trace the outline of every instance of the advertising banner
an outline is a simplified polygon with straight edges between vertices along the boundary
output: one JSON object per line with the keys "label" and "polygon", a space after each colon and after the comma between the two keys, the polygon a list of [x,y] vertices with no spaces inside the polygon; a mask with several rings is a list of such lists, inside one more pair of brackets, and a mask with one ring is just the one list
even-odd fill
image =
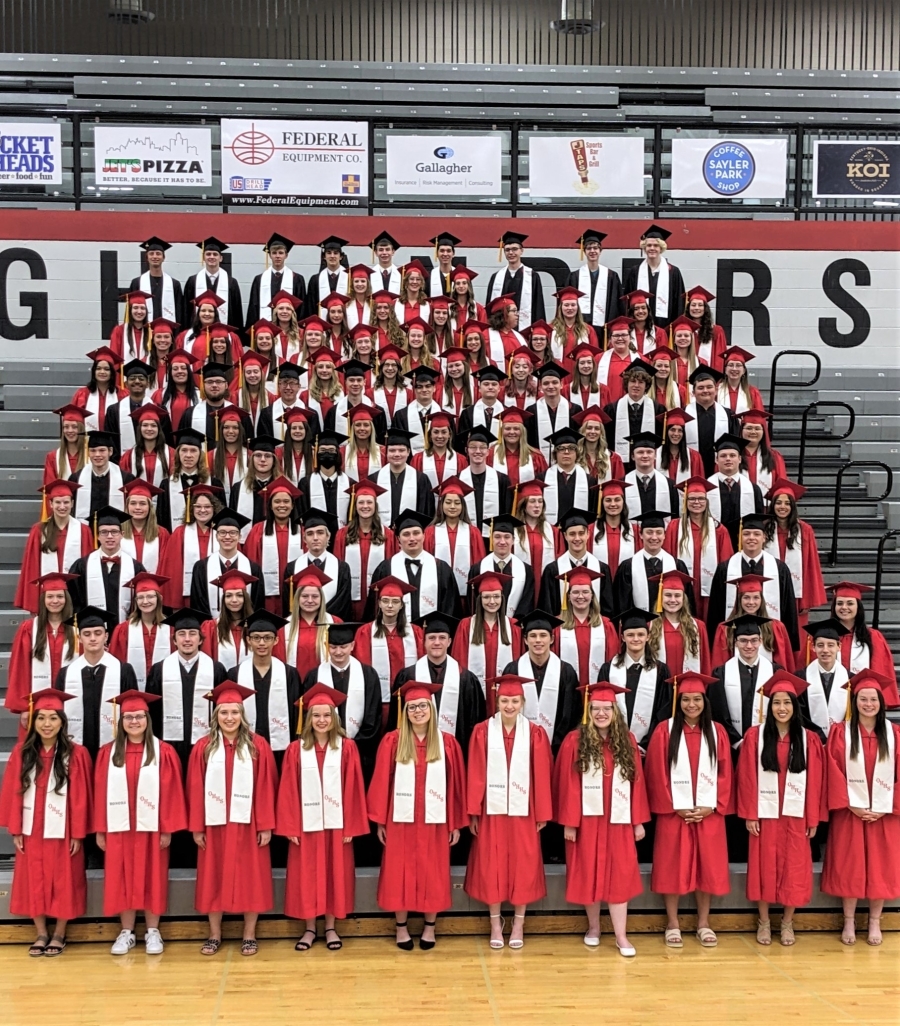
{"label": "advertising banner", "polygon": [[146,126],[96,126],[95,131],[95,176],[97,186],[197,187],[212,186],[211,150],[211,130],[207,128],[194,128]]}
{"label": "advertising banner", "polygon": [[222,191],[232,205],[337,206],[356,207],[367,194],[369,161],[368,126],[367,122],[327,121],[247,120],[224,119],[221,124]]}
{"label": "advertising banner", "polygon": [[387,195],[458,196],[500,196],[502,189],[501,136],[472,136],[446,137],[434,135],[423,136],[387,135],[386,140]]}
{"label": "advertising banner", "polygon": [[672,160],[671,193],[673,199],[725,199],[737,197],[773,200],[784,199],[786,194],[787,152],[787,137],[757,137],[718,139],[710,138],[677,138],[672,140]]}
{"label": "advertising banner", "polygon": [[50,185],[62,183],[62,159],[61,124],[49,122],[25,123],[14,122],[0,123],[0,184],[26,184],[30,183]]}
{"label": "advertising banner", "polygon": [[813,198],[835,199],[852,198],[900,199],[900,142],[864,141],[842,142],[815,139],[813,155]]}
{"label": "advertising banner", "polygon": [[645,194],[644,171],[644,138],[634,136],[599,136],[591,137],[548,134],[529,138],[529,185],[531,198],[595,197],[600,198],[642,198]]}

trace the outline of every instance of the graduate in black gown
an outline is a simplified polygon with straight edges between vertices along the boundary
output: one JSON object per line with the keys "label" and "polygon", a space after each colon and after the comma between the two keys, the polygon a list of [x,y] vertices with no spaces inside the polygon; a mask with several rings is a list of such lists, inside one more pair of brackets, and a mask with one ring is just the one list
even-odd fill
{"label": "graduate in black gown", "polygon": [[596,228],[586,228],[578,240],[579,249],[587,263],[570,273],[566,285],[576,288],[584,294],[579,303],[583,318],[587,324],[593,325],[601,341],[602,327],[619,314],[622,294],[622,285],[618,274],[600,263],[603,241],[608,235]]}
{"label": "graduate in black gown", "polygon": [[664,328],[681,313],[685,288],[681,271],[665,257],[668,237],[673,233],[653,223],[642,233],[640,244],[644,259],[637,264],[628,268],[623,277],[623,289],[625,294],[640,290],[649,294],[654,323],[658,326]]}
{"label": "graduate in black gown", "polygon": [[241,291],[238,282],[221,267],[223,254],[229,249],[228,245],[214,237],[210,237],[197,244],[203,254],[204,267],[198,273],[187,278],[184,284],[184,309],[189,311],[195,298],[207,291],[215,292],[227,304],[219,308],[222,322],[238,326],[243,324]]}
{"label": "graduate in black gown", "polygon": [[[514,296],[519,313],[518,329],[521,331],[536,321],[545,319],[545,312],[542,281],[540,275],[522,262],[524,243],[528,236],[514,231],[505,231],[500,240],[507,263],[492,275],[488,283],[485,304],[486,308],[493,299],[509,295]],[[531,298],[527,310],[522,309],[529,293]]]}
{"label": "graduate in black gown", "polygon": [[306,299],[306,288],[303,276],[286,266],[286,260],[295,243],[279,233],[273,233],[263,249],[271,263],[264,272],[254,277],[249,293],[246,321],[247,331],[262,316],[268,317],[270,300],[280,291],[286,291],[302,302]]}
{"label": "graduate in black gown", "polygon": [[181,283],[163,270],[166,252],[172,245],[155,236],[140,244],[139,248],[144,252],[147,266],[147,270],[131,281],[129,292],[141,291],[151,297],[148,306],[148,320],[152,321],[162,317],[179,325],[185,323],[183,291]]}

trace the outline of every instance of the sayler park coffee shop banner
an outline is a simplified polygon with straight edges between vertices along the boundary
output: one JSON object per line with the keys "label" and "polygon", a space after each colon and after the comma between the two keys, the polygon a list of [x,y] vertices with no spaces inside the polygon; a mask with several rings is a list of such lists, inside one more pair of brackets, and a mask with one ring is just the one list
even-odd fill
{"label": "sayler park coffee shop banner", "polygon": [[717,199],[742,198],[775,201],[786,197],[787,137],[756,136],[744,138],[676,138],[672,140],[671,194],[673,199]]}

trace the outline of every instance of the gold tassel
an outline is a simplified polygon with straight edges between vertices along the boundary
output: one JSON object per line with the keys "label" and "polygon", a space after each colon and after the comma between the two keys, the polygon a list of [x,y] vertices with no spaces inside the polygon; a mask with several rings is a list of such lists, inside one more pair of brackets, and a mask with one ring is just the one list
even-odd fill
{"label": "gold tassel", "polygon": [[318,447],[319,445],[317,436],[313,449],[313,472],[318,472]]}
{"label": "gold tassel", "polygon": [[214,415],[215,427],[215,440],[217,444],[220,436],[220,419],[219,412],[220,411],[216,410]]}
{"label": "gold tassel", "polygon": [[89,440],[87,430],[83,434],[83,440],[84,455],[83,453],[84,462],[87,463],[89,455]]}
{"label": "gold tassel", "polygon": [[850,721],[852,717],[852,688],[847,688],[847,699],[845,715],[845,721]]}
{"label": "gold tassel", "polygon": [[739,523],[738,544],[738,552],[742,552],[743,548],[743,526],[742,519]]}
{"label": "gold tassel", "polygon": [[598,519],[602,516],[602,506],[603,496],[602,489],[598,484],[597,515]]}
{"label": "gold tassel", "polygon": [[561,601],[561,611],[565,613],[568,609],[568,597],[569,585],[568,581],[564,581],[563,590]]}
{"label": "gold tassel", "polygon": [[489,547],[492,551],[493,549],[494,521],[494,520],[492,516],[489,534]]}
{"label": "gold tassel", "polygon": [[294,578],[293,574],[289,580],[289,609],[293,611],[294,599]]}
{"label": "gold tassel", "polygon": [[80,643],[80,639],[78,629],[77,613],[73,615],[73,626],[75,634],[74,641],[74,653],[77,657],[80,653],[81,648]]}
{"label": "gold tassel", "polygon": [[402,720],[403,706],[402,696],[399,689],[397,693],[398,709],[398,715],[397,726],[399,731],[401,720]]}
{"label": "gold tassel", "polygon": [[660,580],[657,591],[657,596],[655,604],[655,612],[658,614],[662,613],[663,588],[662,584],[662,580]]}
{"label": "gold tassel", "polygon": [[34,712],[34,704],[33,693],[29,692],[28,699],[28,724],[26,733],[30,731],[32,725]]}
{"label": "gold tassel", "polygon": [[130,322],[130,303],[127,297],[125,303],[124,324],[127,326]]}
{"label": "gold tassel", "polygon": [[93,516],[93,537],[94,547],[96,550],[99,546],[98,537],[98,514],[95,512]]}
{"label": "gold tassel", "polygon": [[498,255],[497,259],[498,263],[502,263],[503,259],[503,255],[504,245],[502,238],[499,240],[498,251]]}
{"label": "gold tassel", "polygon": [[608,329],[606,323],[604,323],[603,330],[603,351],[605,352],[608,347]]}
{"label": "gold tassel", "polygon": [[208,363],[210,358],[211,352],[211,336],[209,327],[206,327],[205,331],[206,335],[206,360]]}
{"label": "gold tassel", "polygon": [[296,735],[299,737],[302,733],[303,725],[303,706],[301,701],[298,705],[298,722],[296,731]]}
{"label": "gold tassel", "polygon": [[351,492],[348,514],[348,521],[352,520],[355,512],[356,500],[356,488],[354,487]]}
{"label": "gold tassel", "polygon": [[669,325],[668,330],[668,346],[670,349],[674,349],[673,340],[673,333],[671,325]]}
{"label": "gold tassel", "polygon": [[507,376],[511,378],[512,376],[512,368],[514,357],[511,353],[508,359],[507,364]]}
{"label": "gold tassel", "polygon": [[191,521],[191,493],[189,490],[186,497],[185,506],[185,523],[190,525]]}
{"label": "gold tassel", "polygon": [[204,379],[202,373],[199,376],[199,392],[201,400],[205,401],[206,397]]}
{"label": "gold tassel", "polygon": [[812,658],[812,641],[811,636],[807,635],[806,641],[805,652],[805,665],[810,665]]}
{"label": "gold tassel", "polygon": [[760,695],[758,713],[758,721],[761,726],[764,721],[764,687],[760,687],[757,693]]}
{"label": "gold tassel", "polygon": [[50,519],[49,504],[46,489],[44,489],[42,497],[42,505],[41,522],[45,523]]}
{"label": "gold tassel", "polygon": [[668,410],[664,413],[663,424],[662,439],[663,445],[667,445],[667,422]]}
{"label": "gold tassel", "polygon": [[517,483],[514,488],[513,510],[515,511],[514,515],[518,516],[518,494],[519,486]]}
{"label": "gold tassel", "polygon": [[120,366],[119,371],[120,387],[124,392],[125,388],[125,382],[124,365],[124,361]]}
{"label": "gold tassel", "polygon": [[673,690],[672,713],[672,717],[674,718],[676,710],[678,688],[677,673],[673,679]]}
{"label": "gold tassel", "polygon": [[582,724],[587,724],[589,721],[589,688],[586,687],[584,691],[583,713],[582,718]]}
{"label": "gold tassel", "polygon": [[237,364],[238,376],[238,386],[239,390],[243,390],[244,380],[243,369],[243,365],[242,361]]}
{"label": "gold tassel", "polygon": [[250,331],[250,349],[255,352],[256,349],[256,345],[255,328],[251,326]]}

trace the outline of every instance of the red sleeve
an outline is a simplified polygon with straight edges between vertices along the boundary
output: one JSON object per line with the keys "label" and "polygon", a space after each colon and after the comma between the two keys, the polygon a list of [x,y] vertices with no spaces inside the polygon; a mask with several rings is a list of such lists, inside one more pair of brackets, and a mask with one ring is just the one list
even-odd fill
{"label": "red sleeve", "polygon": [[164,559],[165,555],[171,536],[167,529],[160,527],[158,532],[159,550],[159,560],[158,565],[160,565]]}
{"label": "red sleeve", "polygon": [[644,767],[647,790],[651,812],[655,814],[670,814],[674,812],[671,795],[668,767],[668,751],[669,733],[667,723],[659,723],[653,733],[648,746]]}
{"label": "red sleeve", "polygon": [[758,741],[759,727],[748,728],[739,751],[736,779],[737,801],[737,815],[744,820],[758,820]]}
{"label": "red sleeve", "polygon": [[646,780],[639,747],[634,736],[630,734],[630,738],[635,766],[635,777],[632,783],[631,812],[631,819],[632,825],[648,823],[651,819],[651,815],[646,785]]}
{"label": "red sleeve", "polygon": [[367,814],[369,819],[377,824],[382,825],[387,824],[392,794],[392,781],[398,735],[398,731],[392,731],[383,737],[378,748],[374,773],[368,789],[367,798]]}
{"label": "red sleeve", "polygon": [[878,629],[870,628],[871,647],[871,668],[885,676],[893,683],[892,689],[886,695],[887,705],[895,707],[900,705],[900,699],[898,695],[896,671],[893,656],[889,646],[883,634]]}
{"label": "red sleeve", "polygon": [[800,607],[804,610],[813,609],[826,603],[826,596],[819,554],[814,529],[806,522],[801,519],[800,524],[802,554],[803,596],[799,601]]}
{"label": "red sleeve", "polygon": [[893,815],[900,815],[900,728],[895,724],[889,724],[894,733],[895,749],[895,764],[894,779],[893,802]]}
{"label": "red sleeve", "polygon": [[253,799],[255,828],[260,831],[274,830],[276,822],[275,813],[275,799],[278,782],[278,774],[273,754],[268,742],[254,733],[253,740],[257,749],[256,772]]}
{"label": "red sleeve", "polygon": [[21,568],[14,598],[14,604],[16,608],[26,610],[34,616],[39,612],[39,587],[31,583],[41,575],[41,559],[40,555],[41,533],[41,523],[32,526],[27,537],[21,564]]}
{"label": "red sleeve", "polygon": [[606,652],[610,658],[618,650],[619,642],[617,630],[612,621],[605,617],[601,617],[605,631]]}
{"label": "red sleeve", "polygon": [[[554,540],[554,547],[555,555],[557,559],[567,551],[567,544],[558,528],[554,524],[552,527],[552,533]],[[540,575],[536,574],[535,587],[537,591],[540,587]]]}
{"label": "red sleeve", "polygon": [[609,454],[609,466],[611,479],[618,480],[624,480],[625,474],[623,461],[617,452],[611,451]]}
{"label": "red sleeve", "polygon": [[537,822],[547,822],[553,820],[552,780],[553,774],[553,756],[549,740],[543,728],[530,724],[531,734],[532,756],[531,769],[532,775],[534,815]]}
{"label": "red sleeve", "polygon": [[820,739],[813,731],[806,729],[805,733],[806,739],[807,773],[806,784],[806,824],[807,828],[817,827],[820,822],[827,820],[828,816],[827,809],[824,801],[825,761],[825,755],[824,748]]}
{"label": "red sleeve", "polygon": [[183,576],[183,541],[184,531],[183,527],[179,527],[171,534],[165,549],[165,553],[161,552],[159,564],[159,574],[170,578],[163,586],[163,594],[164,604],[170,608],[179,609],[185,604],[185,598],[181,595]]}
{"label": "red sleeve", "polygon": [[470,738],[467,769],[466,804],[468,816],[482,816],[486,787],[487,741],[487,722],[483,722],[476,725]]}
{"label": "red sleeve", "polygon": [[553,804],[555,811],[555,821],[565,827],[577,828],[581,825],[582,809],[581,775],[576,765],[580,734],[580,730],[576,729],[568,734],[562,744],[554,765],[553,778]]}
{"label": "red sleeve", "polygon": [[188,810],[188,829],[195,834],[206,830],[205,817],[205,776],[206,764],[203,757],[203,753],[208,743],[208,738],[201,738],[192,748],[187,770],[186,789],[186,795]]}
{"label": "red sleeve", "polygon": [[785,461],[783,456],[777,449],[771,448],[770,449],[774,465],[774,474],[781,478],[788,478]]}
{"label": "red sleeve", "polygon": [[467,826],[469,821],[466,812],[466,770],[462,752],[460,745],[452,735],[444,733],[445,756],[448,766],[447,825],[450,830],[460,830]]}
{"label": "red sleeve", "polygon": [[691,476],[707,477],[706,476],[701,455],[698,450],[689,449],[689,456]]}
{"label": "red sleeve", "polygon": [[546,473],[548,469],[547,461],[541,452],[536,449],[532,451],[535,477]]}
{"label": "red sleeve", "polygon": [[399,544],[395,534],[390,528],[384,528],[385,542],[385,559],[390,559],[399,552]]}
{"label": "red sleeve", "polygon": [[723,622],[717,626],[710,657],[711,666],[714,669],[725,664],[731,656],[728,652],[726,640],[726,627]]}
{"label": "red sleeve", "polygon": [[[107,828],[107,788],[109,769],[114,743],[114,741],[103,746],[98,752],[94,769],[94,801],[91,832],[106,832]],[[160,786],[160,792],[164,795],[163,782],[161,777]]]}
{"label": "red sleeve", "polygon": [[243,544],[242,549],[245,556],[251,561],[261,565],[262,553],[262,537],[266,522],[262,521],[253,525],[248,535],[247,539]]}
{"label": "red sleeve", "polygon": [[29,618],[22,622],[16,632],[11,651],[8,672],[8,685],[4,703],[5,707],[16,714],[26,710],[31,687],[32,651],[32,631],[33,619]]}
{"label": "red sleeve", "polygon": [[711,664],[708,632],[705,625],[702,621],[695,619],[698,631],[700,650],[700,672],[707,675],[711,673]]}
{"label": "red sleeve", "polygon": [[677,549],[679,521],[677,518],[672,518],[667,526],[663,544],[663,549],[672,556],[677,558]]}
{"label": "red sleeve", "polygon": [[733,764],[730,744],[726,730],[721,724],[713,723],[718,738],[717,753],[717,811],[723,815],[733,814],[735,810],[735,788]]}
{"label": "red sleeve", "polygon": [[716,529],[716,538],[718,558],[720,562],[730,559],[734,555],[734,551],[730,535],[726,527],[720,525]]}
{"label": "red sleeve", "polygon": [[429,526],[425,528],[424,535],[423,546],[424,550],[434,555],[435,549],[435,531],[434,526]]}
{"label": "red sleeve", "polygon": [[774,633],[775,643],[775,649],[774,658],[779,663],[788,671],[793,672],[795,663],[791,642],[785,626],[780,620],[773,620],[771,624]]}
{"label": "red sleeve", "polygon": [[54,449],[47,453],[45,458],[42,481],[42,485],[46,486],[59,478],[58,469],[58,449]]}
{"label": "red sleeve", "polygon": [[460,621],[453,638],[450,654],[459,664],[461,668],[468,669],[469,638],[469,633],[471,617],[466,617]]}
{"label": "red sleeve", "polygon": [[128,621],[124,621],[115,627],[108,646],[109,652],[122,662],[127,662],[127,655],[128,635],[129,625]]}
{"label": "red sleeve", "polygon": [[424,633],[422,628],[417,625],[412,625],[412,628],[416,642],[417,656],[420,659],[424,654]]}
{"label": "red sleeve", "polygon": [[208,620],[201,623],[201,651],[210,656],[213,660],[217,660],[218,654],[218,647],[217,624],[217,620]]}
{"label": "red sleeve", "polygon": [[750,385],[749,388],[751,402],[754,409],[764,410],[766,409],[762,395],[758,388],[755,386]]}
{"label": "red sleeve", "polygon": [[524,651],[521,628],[516,624],[512,622],[511,629],[511,646],[514,660],[518,660]]}
{"label": "red sleeve", "polygon": [[474,525],[469,525],[470,541],[470,555],[471,565],[475,565],[483,559],[484,559],[486,554],[483,536]]}
{"label": "red sleeve", "polygon": [[276,822],[275,833],[283,837],[299,836],[302,830],[299,781],[300,740],[291,742],[285,753],[276,801]]}
{"label": "red sleeve", "polygon": [[827,808],[833,810],[849,808],[849,799],[845,768],[846,749],[845,740],[845,723],[837,723],[832,726],[827,742],[825,753],[825,784]]}
{"label": "red sleeve", "polygon": [[14,836],[22,833],[22,796],[19,792],[20,788],[21,760],[21,744],[16,744],[10,754],[0,790],[0,824],[5,826],[10,834]]}
{"label": "red sleeve", "polygon": [[162,799],[161,803],[159,825],[161,833],[174,833],[188,828],[187,808],[180,759],[172,746],[162,741],[157,741],[160,762]]}
{"label": "red sleeve", "polygon": [[422,472],[423,460],[424,452],[419,452],[414,455],[412,461],[411,465],[417,472]]}
{"label": "red sleeve", "polygon": [[92,832],[91,817],[93,789],[92,785],[93,769],[90,755],[85,747],[75,744],[73,748],[69,769],[68,808],[68,829],[70,838],[81,840]]}
{"label": "red sleeve", "polygon": [[[344,739],[342,749],[342,770],[343,836],[366,836],[371,832],[368,818],[364,782],[358,748],[352,739]],[[297,774],[299,777],[299,763],[297,764]]]}
{"label": "red sleeve", "polygon": [[333,553],[339,560],[345,560],[346,548],[346,535],[347,531],[346,527],[341,527],[336,534],[333,543]]}

